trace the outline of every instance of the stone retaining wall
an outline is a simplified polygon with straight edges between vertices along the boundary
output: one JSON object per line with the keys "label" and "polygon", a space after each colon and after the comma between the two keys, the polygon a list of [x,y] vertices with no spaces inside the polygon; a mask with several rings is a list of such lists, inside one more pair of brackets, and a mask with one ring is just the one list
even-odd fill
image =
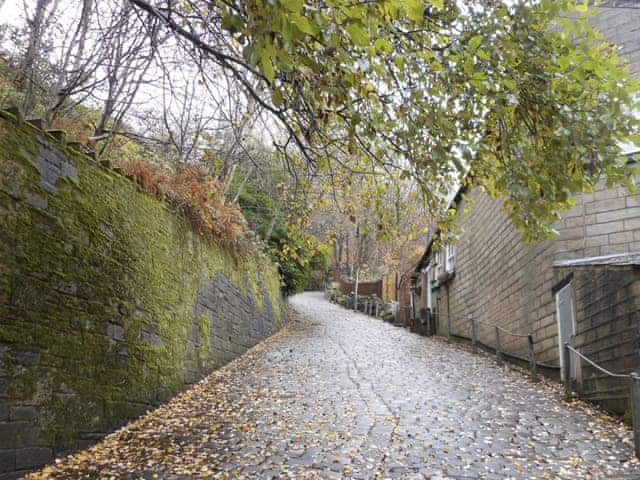
{"label": "stone retaining wall", "polygon": [[13,478],[64,453],[87,446],[110,431],[161,402],[276,331],[284,320],[276,267],[259,253],[246,258],[232,255],[192,231],[184,219],[164,203],[142,192],[137,184],[29,125],[18,125],[8,114],[0,118],[0,479]]}

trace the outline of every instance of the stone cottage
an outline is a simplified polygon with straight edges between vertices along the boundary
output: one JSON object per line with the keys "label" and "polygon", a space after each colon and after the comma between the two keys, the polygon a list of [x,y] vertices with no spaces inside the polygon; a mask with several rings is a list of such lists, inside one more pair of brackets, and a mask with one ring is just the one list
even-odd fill
{"label": "stone cottage", "polygon": [[[437,251],[430,244],[416,269],[412,287],[413,327],[423,333],[435,333],[470,338],[472,316],[476,322],[479,341],[490,347],[496,347],[494,324],[521,336],[501,334],[500,348],[515,361],[528,359],[528,333],[533,335],[535,354],[542,372],[559,375],[562,363],[561,346],[572,337],[576,348],[612,372],[640,371],[640,208],[640,194],[631,194],[624,187],[606,188],[602,182],[592,193],[577,195],[575,204],[555,226],[560,234],[554,239],[526,245],[502,208],[503,199],[490,199],[479,187],[460,194],[453,201],[459,213],[468,208],[467,214],[459,214],[458,221],[462,233],[456,245],[445,245]],[[640,5],[636,2],[607,1],[602,3],[594,22],[608,40],[621,46],[621,54],[630,61],[630,69],[635,76],[640,76]],[[584,397],[604,403],[610,409],[623,414],[628,408],[628,384],[623,380],[609,378],[581,361],[572,372]],[[640,160],[640,149],[626,151],[630,161]]]}

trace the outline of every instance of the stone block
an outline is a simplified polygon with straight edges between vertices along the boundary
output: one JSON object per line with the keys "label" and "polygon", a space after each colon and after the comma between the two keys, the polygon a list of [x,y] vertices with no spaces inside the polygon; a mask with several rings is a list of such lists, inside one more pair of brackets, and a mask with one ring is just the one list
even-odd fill
{"label": "stone block", "polygon": [[624,229],[630,231],[636,230],[640,229],[640,218],[634,218],[632,219],[628,219],[624,221]]}
{"label": "stone block", "polygon": [[580,240],[584,238],[584,231],[583,227],[577,227],[575,228],[568,228],[560,231],[557,238],[560,240]]}
{"label": "stone block", "polygon": [[19,470],[24,469],[29,469],[39,467],[48,463],[52,460],[52,451],[50,448],[42,447],[30,447],[28,448],[18,449],[15,453],[15,468]]}
{"label": "stone block", "polygon": [[570,229],[578,227],[582,227],[584,224],[584,216],[577,216],[575,217],[568,218],[559,223],[561,224],[556,228],[561,232],[566,229]]}
{"label": "stone block", "polygon": [[558,241],[558,252],[575,252],[585,247],[585,240],[581,238],[581,239],[570,240],[562,241]]}
{"label": "stone block", "polygon": [[10,472],[15,470],[15,450],[11,449],[7,450],[0,450],[0,473]]}
{"label": "stone block", "polygon": [[2,422],[0,425],[0,449],[10,449],[15,448],[16,444],[16,440],[19,429],[25,425],[20,423],[12,422]]}
{"label": "stone block", "polygon": [[609,235],[603,234],[605,235],[598,235],[586,238],[585,241],[585,246],[588,247],[599,247],[608,244],[610,235]]}
{"label": "stone block", "polygon": [[608,245],[600,247],[600,255],[609,255],[629,252],[629,244],[619,244],[617,245]]}
{"label": "stone block", "polygon": [[26,201],[31,205],[42,210],[46,210],[48,206],[48,203],[46,198],[40,195],[38,195],[27,193]]}
{"label": "stone block", "polygon": [[22,421],[20,422],[15,422],[13,423],[19,425],[15,438],[15,444],[16,448],[38,446],[47,446],[48,442],[43,438],[40,429],[34,424]]}
{"label": "stone block", "polygon": [[31,366],[38,365],[40,361],[40,356],[37,352],[27,351],[21,351],[19,350],[12,353],[14,363],[21,365],[27,366]]}
{"label": "stone block", "polygon": [[160,335],[153,333],[142,331],[141,338],[141,340],[149,345],[156,347],[162,346],[164,342],[160,336]]}
{"label": "stone block", "polygon": [[0,398],[5,397],[6,397],[8,393],[8,389],[10,381],[8,377],[0,377]]}
{"label": "stone block", "polygon": [[628,243],[633,242],[634,238],[634,234],[633,231],[627,231],[608,235],[608,244],[615,244]]}
{"label": "stone block", "polygon": [[38,417],[38,411],[36,407],[32,406],[12,406],[10,409],[10,421],[26,421],[28,422],[33,421]]}
{"label": "stone block", "polygon": [[113,323],[108,323],[107,328],[107,334],[112,340],[119,341],[124,341],[124,332],[125,334],[124,328],[120,325]]}
{"label": "stone block", "polygon": [[640,207],[640,195],[635,194],[637,195],[629,195],[625,197],[627,207]]}
{"label": "stone block", "polygon": [[586,248],[583,252],[583,256],[586,257],[591,257],[600,255],[600,248],[602,247],[589,247],[591,248]]}
{"label": "stone block", "polygon": [[[619,221],[615,221],[613,222],[603,223],[592,225],[586,227],[586,234],[588,237],[619,232],[625,230],[624,225],[627,222]],[[635,219],[636,220],[640,220],[640,219]]]}
{"label": "stone block", "polygon": [[[596,214],[596,219],[597,223],[605,223],[614,221],[627,219],[636,218],[640,217],[640,207],[628,208],[621,207],[621,209],[603,212]],[[620,198],[615,200],[621,200]]]}
{"label": "stone block", "polygon": [[624,197],[617,197],[604,200],[596,201],[589,203],[585,206],[585,212],[588,214],[599,213],[618,210],[623,210],[627,207],[626,198]]}
{"label": "stone block", "polygon": [[614,188],[598,190],[594,193],[594,198],[595,202],[598,202],[615,198],[622,196],[625,196],[621,192],[619,187]]}

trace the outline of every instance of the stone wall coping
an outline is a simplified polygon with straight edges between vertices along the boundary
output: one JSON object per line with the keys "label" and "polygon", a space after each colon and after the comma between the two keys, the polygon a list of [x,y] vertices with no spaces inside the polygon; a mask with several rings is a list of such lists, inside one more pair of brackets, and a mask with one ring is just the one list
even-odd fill
{"label": "stone wall coping", "polygon": [[631,252],[627,253],[624,253],[582,258],[577,259],[563,260],[553,262],[553,267],[558,268],[564,267],[585,266],[595,266],[599,265],[616,266],[621,266],[640,265],[640,252]]}

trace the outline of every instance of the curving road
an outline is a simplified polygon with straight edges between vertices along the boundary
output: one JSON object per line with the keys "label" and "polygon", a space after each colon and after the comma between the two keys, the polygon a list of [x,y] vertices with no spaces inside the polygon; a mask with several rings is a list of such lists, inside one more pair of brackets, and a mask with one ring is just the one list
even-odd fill
{"label": "curving road", "polygon": [[320,293],[307,293],[293,297],[290,304],[299,312],[291,323],[281,332],[213,374],[186,393],[111,436],[90,450],[65,459],[39,473],[40,478],[143,478],[147,479],[238,478],[285,478],[526,479],[640,479],[640,464],[634,460],[629,431],[582,406],[567,406],[551,386],[531,383],[527,377],[511,369],[497,366],[491,357],[475,354],[436,338],[425,338],[326,302]]}

